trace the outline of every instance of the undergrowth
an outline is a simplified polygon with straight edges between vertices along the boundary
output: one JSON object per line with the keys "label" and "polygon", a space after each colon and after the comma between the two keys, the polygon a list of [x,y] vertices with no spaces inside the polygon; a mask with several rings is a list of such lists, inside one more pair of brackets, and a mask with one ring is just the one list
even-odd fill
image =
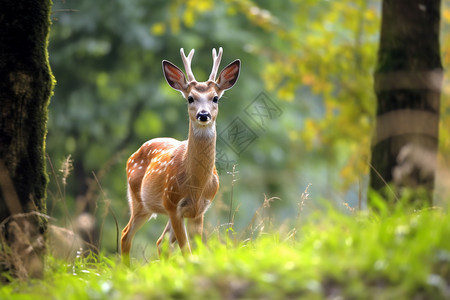
{"label": "undergrowth", "polygon": [[143,264],[135,261],[131,268],[125,267],[117,256],[100,256],[77,257],[73,263],[67,263],[50,258],[46,262],[45,279],[25,282],[16,281],[0,288],[0,299],[209,299],[423,299],[450,299],[450,217],[445,209],[425,209],[418,211],[406,211],[404,207],[399,206],[392,211],[383,210],[377,214],[365,212],[344,214],[331,209],[314,214],[287,233],[260,231],[257,237],[244,240],[235,240],[232,234],[224,235],[216,234],[210,238],[206,246],[199,243],[192,255],[182,256],[179,252],[166,259],[153,261]]}

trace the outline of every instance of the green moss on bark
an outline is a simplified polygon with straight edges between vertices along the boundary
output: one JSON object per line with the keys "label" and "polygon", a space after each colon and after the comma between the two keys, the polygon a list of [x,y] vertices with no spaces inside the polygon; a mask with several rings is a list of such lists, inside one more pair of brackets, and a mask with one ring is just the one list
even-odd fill
{"label": "green moss on bark", "polygon": [[[49,64],[47,48],[51,21],[50,17],[52,2],[48,0],[40,1],[22,0],[0,1],[0,22],[2,26],[0,34],[0,158],[6,167],[2,172],[11,179],[19,203],[12,212],[11,205],[7,206],[6,201],[15,201],[5,197],[4,193],[0,193],[0,222],[20,212],[33,212],[46,213],[46,190],[48,181],[45,159],[45,138],[47,131],[47,117],[48,107],[54,84],[54,80]],[[46,225],[45,219],[33,215],[29,222],[38,228],[37,232],[42,235],[45,231]],[[31,229],[28,233],[25,229],[23,234],[31,234]],[[9,235],[16,233],[6,230]],[[33,270],[29,274],[36,274]]]}

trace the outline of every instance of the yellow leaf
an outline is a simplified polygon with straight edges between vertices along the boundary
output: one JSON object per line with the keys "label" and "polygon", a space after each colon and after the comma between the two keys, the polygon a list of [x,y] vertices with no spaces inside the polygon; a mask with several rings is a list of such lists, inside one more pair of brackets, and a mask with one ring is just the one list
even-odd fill
{"label": "yellow leaf", "polygon": [[369,21],[372,21],[376,19],[376,12],[372,9],[370,9],[365,12],[365,19]]}
{"label": "yellow leaf", "polygon": [[187,27],[192,27],[194,24],[195,18],[193,10],[192,10],[189,9],[184,12],[184,22]]}
{"label": "yellow leaf", "polygon": [[164,34],[166,29],[166,27],[164,23],[160,22],[156,23],[151,27],[151,33],[156,36],[160,36]]}
{"label": "yellow leaf", "polygon": [[306,74],[302,76],[301,80],[304,85],[313,85],[315,83],[316,79],[316,77],[312,74]]}
{"label": "yellow leaf", "polygon": [[449,22],[450,22],[450,9],[448,8],[447,8],[443,10],[443,17],[444,21]]}

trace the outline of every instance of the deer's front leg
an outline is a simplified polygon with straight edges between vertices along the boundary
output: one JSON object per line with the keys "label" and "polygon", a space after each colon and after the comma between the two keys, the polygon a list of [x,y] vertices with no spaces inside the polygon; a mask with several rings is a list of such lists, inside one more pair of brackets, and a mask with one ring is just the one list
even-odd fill
{"label": "deer's front leg", "polygon": [[169,214],[170,221],[172,228],[172,230],[179,245],[183,253],[187,252],[191,253],[191,250],[183,218],[178,216],[176,211],[174,212]]}
{"label": "deer's front leg", "polygon": [[188,220],[188,227],[189,235],[191,239],[191,242],[195,240],[198,236],[201,237],[202,242],[205,243],[206,241],[203,235],[203,231],[204,215],[201,215],[195,218],[189,219]]}

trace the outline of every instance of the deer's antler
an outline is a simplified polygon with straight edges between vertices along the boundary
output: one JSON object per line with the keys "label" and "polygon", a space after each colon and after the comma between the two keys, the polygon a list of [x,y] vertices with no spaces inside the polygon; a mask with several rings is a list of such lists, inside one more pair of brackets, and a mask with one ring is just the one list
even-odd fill
{"label": "deer's antler", "polygon": [[222,47],[219,48],[219,52],[217,55],[215,47],[212,51],[213,61],[213,65],[211,73],[208,80],[215,81],[216,76],[218,71],[222,56],[223,51]]}
{"label": "deer's antler", "polygon": [[190,51],[187,57],[186,56],[182,47],[180,50],[180,54],[182,58],[182,59],[189,82],[196,81],[193,73],[191,67],[191,63],[195,50],[193,49]]}

